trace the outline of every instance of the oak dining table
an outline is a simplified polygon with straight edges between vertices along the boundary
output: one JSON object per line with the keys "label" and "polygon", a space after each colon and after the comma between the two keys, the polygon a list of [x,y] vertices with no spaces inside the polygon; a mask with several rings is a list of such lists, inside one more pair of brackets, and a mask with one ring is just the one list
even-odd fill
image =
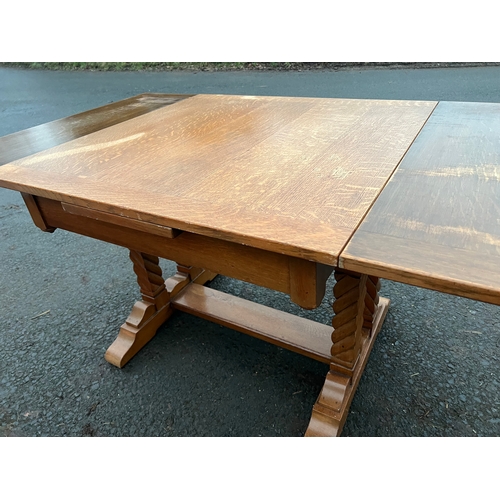
{"label": "oak dining table", "polygon": [[[197,94],[143,94],[0,138],[0,187],[20,191],[35,225],[46,233],[61,229],[127,248],[141,293],[104,357],[120,369],[143,348],[176,310],[190,313],[320,361],[327,366],[325,382],[312,411],[305,436],[339,436],[371,350],[389,307],[389,300],[379,296],[382,278],[500,305],[500,104],[484,103]],[[307,310],[317,308],[326,296],[333,294],[332,324],[326,325],[224,293],[209,286],[218,274],[288,294],[292,302]],[[176,262],[176,274],[164,279],[159,258]],[[334,274],[334,290],[327,290],[327,281]]]}

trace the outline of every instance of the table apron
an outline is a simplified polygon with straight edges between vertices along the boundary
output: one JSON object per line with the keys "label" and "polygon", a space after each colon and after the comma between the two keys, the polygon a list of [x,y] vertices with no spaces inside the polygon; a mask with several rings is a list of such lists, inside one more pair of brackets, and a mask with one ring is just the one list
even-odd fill
{"label": "table apron", "polygon": [[333,271],[333,267],[295,257],[256,248],[234,242],[223,240],[184,231],[173,239],[122,225],[77,215],[64,210],[61,202],[41,197],[32,196],[35,203],[29,209],[34,221],[41,230],[40,219],[47,228],[58,228],[184,264],[203,268],[219,274],[289,294],[292,301],[306,309],[314,309],[320,305],[325,293],[327,279]]}

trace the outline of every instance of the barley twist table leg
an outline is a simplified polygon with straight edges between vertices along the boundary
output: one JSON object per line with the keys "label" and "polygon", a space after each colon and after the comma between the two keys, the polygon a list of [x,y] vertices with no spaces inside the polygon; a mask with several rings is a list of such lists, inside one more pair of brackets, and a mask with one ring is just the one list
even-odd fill
{"label": "barley twist table leg", "polygon": [[120,331],[116,339],[106,352],[105,359],[110,363],[121,368],[145,345],[154,337],[158,329],[172,314],[174,310],[171,305],[169,300],[192,282],[203,284],[213,279],[217,274],[201,269],[179,264],[175,275],[164,281],[158,257],[130,249],[130,257],[140,290],[143,299],[135,303],[125,323],[121,326]]}
{"label": "barley twist table leg", "polygon": [[110,363],[121,368],[148,342],[153,338],[157,330],[172,313],[172,309],[169,305],[170,295],[165,286],[158,258],[135,250],[130,250],[130,256],[143,299],[136,302],[127,320],[121,327],[117,338],[108,349],[104,358]]}
{"label": "barley twist table leg", "polygon": [[333,290],[335,299],[333,309],[335,314],[332,323],[333,327],[330,370],[326,377],[325,383],[314,407],[306,436],[339,436],[346,419],[350,404],[377,334],[380,329],[390,301],[378,297],[380,286],[378,278],[336,269],[335,275],[336,283]]}

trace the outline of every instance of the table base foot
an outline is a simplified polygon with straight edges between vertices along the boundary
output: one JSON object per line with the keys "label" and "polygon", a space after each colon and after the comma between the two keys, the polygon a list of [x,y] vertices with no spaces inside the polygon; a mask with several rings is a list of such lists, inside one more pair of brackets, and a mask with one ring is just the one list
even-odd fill
{"label": "table base foot", "polygon": [[203,285],[216,277],[216,273],[197,268],[179,265],[177,273],[165,281],[160,292],[154,297],[154,301],[142,300],[136,302],[127,320],[121,327],[117,337],[105,354],[106,361],[115,366],[121,368],[153,338],[158,330],[174,311],[171,301],[180,291],[193,283]]}
{"label": "table base foot", "polygon": [[[135,304],[129,317],[125,323],[121,326],[119,334],[113,343],[108,349],[105,355],[106,361],[115,366],[121,368],[141,349],[154,337],[158,329],[171,315],[173,310],[168,302],[157,311],[154,304],[149,304],[143,301],[138,301]],[[134,323],[140,326],[133,326]]]}
{"label": "table base foot", "polygon": [[332,367],[327,376],[320,394],[314,406],[309,424],[305,434],[306,437],[335,437],[340,435],[347,416],[349,408],[367,362],[376,338],[381,328],[389,306],[390,300],[381,297],[373,321],[373,326],[370,334],[365,337],[359,358],[351,376],[338,372]]}

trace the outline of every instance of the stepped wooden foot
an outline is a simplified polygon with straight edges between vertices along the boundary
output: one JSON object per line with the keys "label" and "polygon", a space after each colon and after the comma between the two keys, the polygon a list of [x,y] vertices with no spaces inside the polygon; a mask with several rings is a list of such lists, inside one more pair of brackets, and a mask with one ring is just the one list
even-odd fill
{"label": "stepped wooden foot", "polygon": [[335,301],[333,306],[334,312],[331,355],[330,369],[321,392],[314,406],[308,428],[305,435],[312,437],[339,436],[347,417],[350,405],[377,335],[381,328],[389,306],[389,300],[377,296],[380,285],[378,278],[338,270],[335,274],[337,282],[334,288]]}
{"label": "stepped wooden foot", "polygon": [[178,292],[191,283],[204,284],[214,278],[217,274],[204,270],[182,265],[178,265],[176,274],[166,281],[163,279],[158,257],[131,250],[130,255],[141,291],[142,300],[136,302],[127,320],[121,327],[116,339],[106,352],[105,359],[113,365],[121,368],[141,349],[154,337],[158,329],[172,314],[174,310],[171,304],[171,300]]}

